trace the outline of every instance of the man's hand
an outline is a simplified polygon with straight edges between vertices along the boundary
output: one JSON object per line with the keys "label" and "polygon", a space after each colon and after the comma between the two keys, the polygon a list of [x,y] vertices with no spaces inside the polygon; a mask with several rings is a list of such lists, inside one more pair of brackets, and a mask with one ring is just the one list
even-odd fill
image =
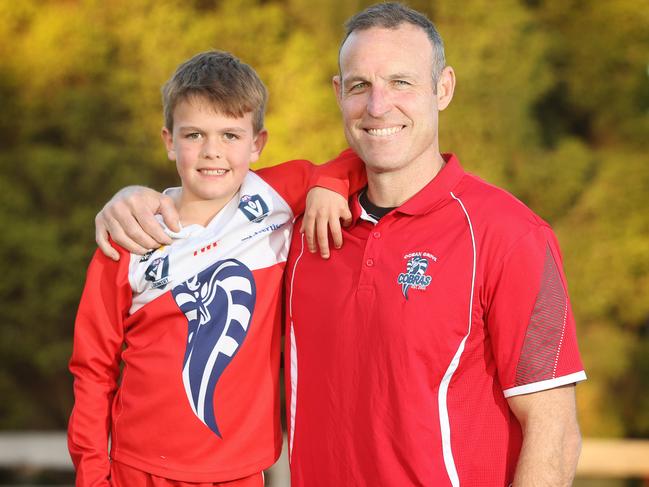
{"label": "man's hand", "polygon": [[168,227],[174,231],[180,231],[179,217],[172,198],[149,188],[137,186],[130,186],[119,191],[113,197],[95,217],[96,233],[96,242],[103,253],[114,260],[119,260],[119,254],[110,244],[108,240],[109,235],[116,243],[133,253],[144,254],[147,250],[156,248],[166,244],[171,244],[171,238],[164,233],[163,229],[153,215],[161,214]]}
{"label": "man's hand", "polygon": [[577,421],[575,399],[575,385],[569,385],[552,389],[508,398],[510,408],[521,424],[523,436],[523,443],[516,470],[513,487],[567,487],[572,485],[581,448],[581,437]]}
{"label": "man's hand", "polygon": [[341,219],[343,226],[348,226],[351,222],[351,213],[346,199],[341,195],[333,191],[320,187],[314,187],[308,192],[306,200],[306,207],[302,224],[300,231],[305,234],[308,250],[312,253],[316,253],[316,240],[322,257],[326,259],[330,256],[328,234],[330,230],[334,248],[340,248],[343,242],[341,226]]}

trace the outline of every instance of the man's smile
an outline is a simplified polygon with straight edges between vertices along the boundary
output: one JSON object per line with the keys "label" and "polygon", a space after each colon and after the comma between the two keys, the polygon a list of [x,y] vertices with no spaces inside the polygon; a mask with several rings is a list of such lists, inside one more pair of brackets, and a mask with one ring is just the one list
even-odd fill
{"label": "man's smile", "polygon": [[401,131],[406,125],[397,125],[397,126],[382,128],[364,128],[365,132],[372,136],[379,137],[384,137],[388,136],[393,135]]}

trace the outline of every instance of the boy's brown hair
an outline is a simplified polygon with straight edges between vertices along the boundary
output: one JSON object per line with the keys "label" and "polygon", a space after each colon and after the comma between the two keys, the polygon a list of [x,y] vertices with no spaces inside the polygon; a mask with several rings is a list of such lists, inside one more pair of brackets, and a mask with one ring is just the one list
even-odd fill
{"label": "boy's brown hair", "polygon": [[244,63],[228,52],[212,50],[194,56],[180,65],[172,76],[162,87],[162,94],[165,125],[169,131],[173,131],[173,112],[178,103],[194,97],[203,97],[209,101],[217,111],[231,117],[240,117],[249,112],[253,112],[253,128],[255,135],[263,129],[265,108],[268,96],[266,87],[252,67]]}

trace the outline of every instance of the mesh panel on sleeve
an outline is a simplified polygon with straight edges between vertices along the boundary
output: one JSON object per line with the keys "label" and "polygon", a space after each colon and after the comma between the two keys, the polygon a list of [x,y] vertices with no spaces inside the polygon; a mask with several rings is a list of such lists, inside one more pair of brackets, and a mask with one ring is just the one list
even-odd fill
{"label": "mesh panel on sleeve", "polygon": [[546,255],[541,285],[528,327],[517,367],[515,385],[518,386],[554,378],[555,374],[557,361],[563,339],[566,321],[568,300],[555,260],[548,245]]}

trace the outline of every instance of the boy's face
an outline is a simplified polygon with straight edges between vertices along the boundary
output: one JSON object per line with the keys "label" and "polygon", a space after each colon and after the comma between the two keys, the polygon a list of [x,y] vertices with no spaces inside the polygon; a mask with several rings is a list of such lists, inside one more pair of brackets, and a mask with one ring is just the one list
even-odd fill
{"label": "boy's face", "polygon": [[162,134],[168,153],[169,159],[175,161],[182,183],[182,202],[210,201],[221,208],[234,196],[239,189],[251,163],[257,161],[268,137],[266,131],[253,134],[252,112],[238,118],[233,118],[216,111],[208,101],[201,97],[193,97],[182,101],[176,106],[173,115],[174,124],[173,133],[163,127]]}

